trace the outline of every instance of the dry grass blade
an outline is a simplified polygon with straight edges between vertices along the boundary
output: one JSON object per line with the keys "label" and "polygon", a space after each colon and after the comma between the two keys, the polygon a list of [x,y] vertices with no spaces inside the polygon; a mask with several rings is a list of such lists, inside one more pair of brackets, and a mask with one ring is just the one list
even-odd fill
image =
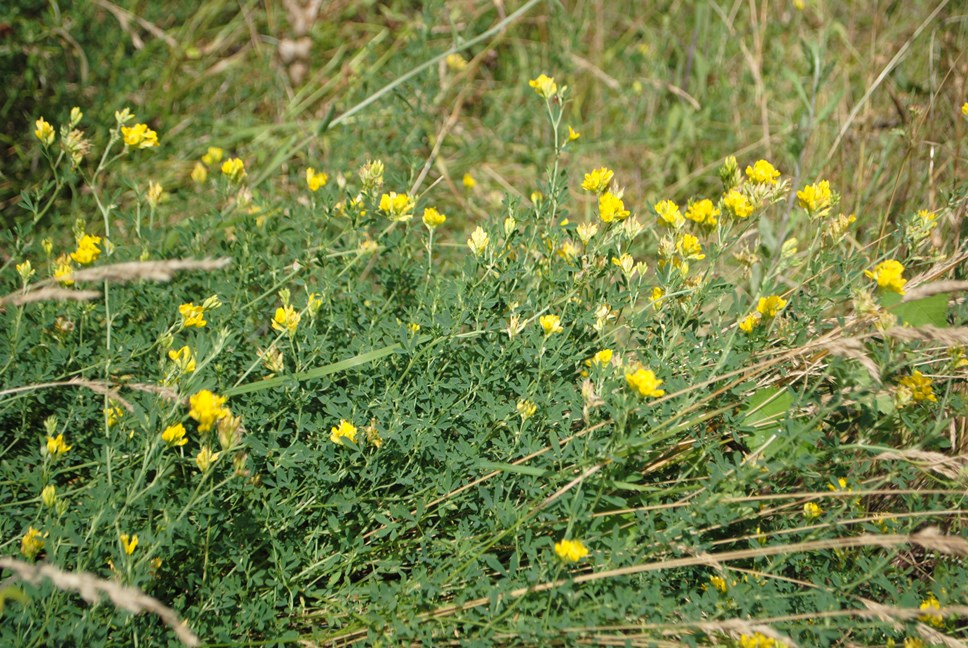
{"label": "dry grass blade", "polygon": [[134,408],[130,403],[119,395],[118,388],[108,383],[104,382],[92,381],[76,377],[67,381],[63,381],[44,383],[39,383],[1,390],[0,391],[0,397],[7,396],[32,391],[56,387],[73,386],[83,387],[100,394],[107,396],[125,408],[128,412],[133,412]]}
{"label": "dry grass blade", "polygon": [[902,300],[904,302],[909,302],[939,294],[964,291],[968,289],[968,281],[947,280],[949,281],[940,281],[921,286],[907,291]]}
{"label": "dry grass blade", "polygon": [[89,290],[71,290],[50,286],[22,293],[12,293],[0,298],[0,305],[7,303],[11,303],[18,306],[29,303],[41,301],[84,301],[96,298],[100,296],[100,292]]}
{"label": "dry grass blade", "polygon": [[137,589],[106,580],[85,572],[67,572],[49,564],[31,564],[11,558],[0,558],[0,568],[11,570],[20,580],[35,584],[46,578],[58,589],[76,592],[85,600],[91,603],[98,603],[105,594],[115,606],[135,614],[149,612],[156,615],[171,628],[181,642],[187,646],[197,646],[201,643],[198,638],[188,627],[186,623],[180,620],[175,612],[156,599],[145,594]]}
{"label": "dry grass blade", "polygon": [[833,341],[823,347],[829,354],[846,358],[858,361],[867,371],[872,378],[878,383],[882,382],[880,372],[878,366],[866,353],[866,348],[860,339],[856,338],[845,338]]}
{"label": "dry grass blade", "polygon": [[917,327],[894,327],[884,332],[886,336],[906,341],[918,341],[937,342],[949,347],[968,344],[968,327],[961,327],[941,328],[929,325]]}
{"label": "dry grass blade", "polygon": [[916,464],[920,467],[937,473],[950,479],[959,481],[968,480],[968,456],[962,455],[950,456],[938,453],[911,449],[885,452],[873,457],[874,460],[887,461],[908,461]]}
{"label": "dry grass blade", "polygon": [[140,280],[146,280],[164,282],[171,280],[175,273],[181,271],[208,271],[217,270],[225,267],[232,261],[228,257],[217,259],[177,259],[162,261],[128,262],[75,271],[70,277],[76,281],[90,281],[126,282]]}

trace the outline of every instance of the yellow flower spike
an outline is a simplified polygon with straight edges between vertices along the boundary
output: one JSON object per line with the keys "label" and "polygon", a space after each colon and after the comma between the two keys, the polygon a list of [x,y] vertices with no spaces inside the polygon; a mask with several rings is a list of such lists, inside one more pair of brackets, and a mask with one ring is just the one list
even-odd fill
{"label": "yellow flower spike", "polygon": [[764,317],[773,318],[787,305],[787,301],[776,295],[770,295],[770,296],[759,299],[756,311]]}
{"label": "yellow flower spike", "polygon": [[30,526],[22,538],[20,550],[23,556],[30,560],[34,560],[43,549],[45,544],[44,538],[47,538],[47,533],[43,533],[31,526]]}
{"label": "yellow flower spike", "polygon": [[754,210],[754,206],[746,196],[736,189],[731,189],[723,198],[723,205],[734,218],[744,219],[750,216]]}
{"label": "yellow flower spike", "polygon": [[803,505],[803,511],[804,517],[808,520],[813,520],[819,518],[823,512],[822,508],[816,502],[808,502]]}
{"label": "yellow flower spike", "polygon": [[616,221],[621,221],[625,219],[630,215],[630,211],[626,210],[622,199],[609,191],[607,191],[599,196],[599,215],[602,221],[606,223],[610,223]]}
{"label": "yellow flower spike", "polygon": [[205,166],[211,167],[217,164],[222,160],[224,152],[222,148],[216,147],[208,147],[207,152],[201,157],[201,161]]}
{"label": "yellow flower spike", "polygon": [[200,162],[196,162],[190,176],[192,181],[197,184],[202,184],[207,180],[208,172],[205,165]]}
{"label": "yellow flower spike", "polygon": [[563,329],[559,315],[549,314],[547,315],[543,315],[539,317],[539,323],[544,331],[546,337],[563,331]]}
{"label": "yellow flower spike", "polygon": [[923,375],[919,370],[915,370],[911,375],[901,378],[899,382],[899,389],[903,390],[910,401],[917,402],[929,401],[930,402],[937,402],[937,397],[934,392],[932,384],[934,382],[928,377]]}
{"label": "yellow flower spike", "polygon": [[160,203],[164,195],[163,187],[157,182],[153,181],[149,181],[148,188],[146,192],[146,200],[150,207],[154,208]]}
{"label": "yellow flower spike", "polygon": [[902,295],[905,294],[904,287],[907,282],[903,277],[903,273],[905,269],[904,265],[897,260],[889,259],[878,264],[871,270],[864,271],[865,276],[876,281],[879,288],[895,292]]}
{"label": "yellow flower spike", "polygon": [[709,576],[710,583],[714,588],[722,593],[726,593],[727,589],[727,585],[725,579],[720,576],[716,575]]}
{"label": "yellow flower spike", "polygon": [[944,626],[944,619],[940,612],[941,606],[939,601],[933,594],[929,594],[920,604],[919,608],[923,613],[917,618],[921,621],[940,628]]}
{"label": "yellow flower spike", "polygon": [[181,327],[188,328],[194,327],[199,328],[204,328],[208,322],[204,319],[205,311],[204,306],[197,306],[190,302],[179,306],[179,313],[182,318]]}
{"label": "yellow flower spike", "polygon": [[422,218],[423,223],[428,229],[433,230],[440,226],[447,220],[445,215],[437,211],[435,208],[429,207],[424,210]]}
{"label": "yellow flower spike", "polygon": [[67,255],[63,255],[58,257],[54,265],[54,279],[61,285],[66,287],[74,284],[72,277],[73,269],[70,263],[70,259]]}
{"label": "yellow flower spike", "polygon": [[318,172],[311,167],[306,169],[306,180],[309,190],[314,193],[327,184],[328,180],[328,175],[323,172]]}
{"label": "yellow flower spike", "polygon": [[696,236],[689,234],[683,234],[675,241],[675,248],[678,253],[683,259],[698,260],[703,260],[705,257],[698,239]]}
{"label": "yellow flower spike", "polygon": [[566,563],[572,563],[577,562],[588,555],[589,551],[585,545],[579,540],[563,539],[559,542],[555,543],[554,548],[555,552],[559,559]]}
{"label": "yellow flower spike", "polygon": [[276,309],[271,325],[274,330],[282,332],[287,332],[290,337],[294,335],[296,331],[301,318],[300,313],[291,305],[284,306]]}
{"label": "yellow flower spike", "polygon": [[102,241],[101,237],[85,234],[77,241],[77,249],[70,254],[71,259],[81,265],[87,265],[94,262],[102,252],[98,246]]}
{"label": "yellow flower spike", "polygon": [[394,192],[382,194],[379,204],[379,208],[392,222],[405,222],[411,220],[416,204],[414,198],[407,194],[398,194]]}
{"label": "yellow flower spike", "polygon": [[48,508],[52,508],[56,505],[57,501],[56,488],[53,484],[49,484],[42,489],[41,496],[41,500],[44,506]]}
{"label": "yellow flower spike", "polygon": [[829,185],[829,181],[824,180],[814,184],[805,186],[804,188],[796,193],[799,205],[807,211],[811,218],[815,218],[820,217],[828,213],[832,205],[833,195]]}
{"label": "yellow flower spike", "polygon": [[762,315],[758,312],[753,312],[741,320],[738,325],[740,330],[748,334],[752,332],[753,328],[757,326],[762,319]]}
{"label": "yellow flower spike", "polygon": [[576,230],[578,236],[584,246],[587,246],[589,242],[598,232],[598,226],[594,223],[581,223]]}
{"label": "yellow flower spike", "polygon": [[34,134],[37,139],[46,147],[52,145],[55,139],[55,132],[53,126],[42,117],[41,117],[36,120]]}
{"label": "yellow flower spike", "polygon": [[120,534],[119,539],[125,554],[130,556],[134,553],[139,543],[138,535]]}
{"label": "yellow flower spike", "polygon": [[221,168],[221,173],[232,183],[241,183],[243,179],[247,176],[244,163],[240,158],[231,158],[222,163]]}
{"label": "yellow flower spike", "polygon": [[745,171],[747,176],[753,183],[757,184],[776,185],[781,173],[769,162],[765,160],[758,160],[752,167],[747,166]]}
{"label": "yellow flower spike", "polygon": [[614,174],[613,170],[603,167],[584,175],[584,179],[581,186],[585,190],[597,194],[601,194],[608,190],[611,184]]}
{"label": "yellow flower spike", "polygon": [[594,354],[590,360],[586,361],[590,366],[594,366],[599,368],[603,368],[607,366],[612,362],[613,352],[611,349],[602,349]]}
{"label": "yellow flower spike", "polygon": [[714,206],[711,200],[704,199],[691,203],[688,207],[684,217],[695,222],[700,225],[710,227],[715,226],[718,222],[717,218],[720,214],[720,210]]}
{"label": "yellow flower spike", "polygon": [[330,440],[334,443],[344,445],[343,439],[347,439],[354,444],[356,443],[356,438],[357,428],[349,422],[343,419],[341,419],[338,426],[332,426]]}
{"label": "yellow flower spike", "polygon": [[49,455],[55,458],[64,454],[71,450],[73,446],[69,445],[65,442],[63,434],[58,434],[56,437],[46,436],[46,447]]}
{"label": "yellow flower spike", "polygon": [[552,98],[558,92],[558,87],[553,78],[549,77],[544,74],[540,74],[538,77],[529,81],[529,86],[540,96],[546,99]]}
{"label": "yellow flower spike", "polygon": [[186,345],[177,350],[168,350],[168,358],[173,361],[181,373],[193,373],[196,368],[196,361],[192,350]]}
{"label": "yellow flower spike", "polygon": [[206,432],[212,429],[213,425],[224,416],[230,413],[225,406],[226,398],[215,394],[207,389],[203,389],[193,395],[189,399],[190,408],[189,417],[197,421],[199,432]]}
{"label": "yellow flower spike", "polygon": [[474,189],[476,187],[477,183],[473,176],[469,173],[465,173],[462,179],[462,183],[465,189],[470,190]]}
{"label": "yellow flower spike", "polygon": [[685,219],[682,214],[678,205],[674,202],[670,200],[664,200],[655,204],[654,208],[659,218],[660,222],[664,225],[679,230],[685,223]]}
{"label": "yellow flower spike", "polygon": [[522,400],[517,401],[516,409],[520,417],[525,421],[534,416],[537,410],[537,406],[529,400]]}
{"label": "yellow flower spike", "polygon": [[221,454],[217,452],[213,453],[208,446],[203,446],[195,458],[195,462],[199,470],[203,473],[207,472],[211,465],[217,461]]}
{"label": "yellow flower spike", "polygon": [[138,123],[131,127],[123,126],[121,128],[123,140],[126,147],[140,149],[153,147],[157,147],[159,144],[157,133],[149,128],[145,123]]}
{"label": "yellow flower spike", "polygon": [[489,236],[487,234],[480,226],[477,226],[467,241],[467,245],[475,256],[476,257],[480,257],[486,250],[490,242]]}
{"label": "yellow flower spike", "polygon": [[655,373],[651,370],[645,369],[640,367],[633,372],[627,372],[625,376],[629,387],[643,397],[656,398],[663,396],[666,392],[658,387],[665,381],[657,378]]}
{"label": "yellow flower spike", "polygon": [[166,427],[163,431],[161,436],[164,443],[170,448],[183,446],[187,443],[186,430],[182,423],[178,423]]}

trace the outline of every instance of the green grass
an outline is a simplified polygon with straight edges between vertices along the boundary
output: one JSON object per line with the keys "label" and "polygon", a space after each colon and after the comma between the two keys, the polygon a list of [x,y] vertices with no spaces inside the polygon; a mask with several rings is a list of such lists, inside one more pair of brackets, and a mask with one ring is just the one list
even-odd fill
{"label": "green grass", "polygon": [[[294,84],[277,46],[296,37],[284,4],[247,2],[12,5],[0,13],[11,34],[0,41],[4,157],[0,193],[5,222],[0,273],[0,484],[0,638],[5,645],[152,645],[178,642],[163,616],[122,610],[138,589],[172,610],[207,645],[431,644],[738,646],[957,645],[968,638],[964,575],[966,461],[964,184],[967,18],[952,2],[878,2],[866,8],[823,2],[532,2],[331,2],[311,26],[305,78]],[[603,223],[597,195],[581,187],[586,173],[611,168],[629,220]],[[720,211],[717,224],[665,226],[654,205],[665,199],[687,206],[707,197]],[[59,572],[31,584],[34,566],[47,564],[122,593],[100,605],[86,604]],[[126,107],[159,135],[159,147],[126,148],[115,112]],[[90,148],[75,169],[61,152],[73,105]],[[387,191],[414,196],[413,220],[396,222],[379,205]],[[887,259],[903,263],[904,297],[868,277]],[[833,205],[811,214],[796,192],[829,180]],[[758,183],[743,171],[764,158],[782,172],[777,185]],[[722,197],[734,187],[755,204],[748,219],[732,216]],[[572,563],[555,555],[561,540],[580,540],[589,552]],[[179,306],[205,302],[205,327],[186,326]],[[225,150],[200,182],[190,176],[211,146]],[[545,100],[528,84],[541,73],[554,77],[558,91]],[[219,169],[232,156],[243,160],[247,176],[234,182]],[[429,206],[448,216],[431,236],[420,217]],[[33,134],[42,115],[57,131],[50,147]],[[83,234],[101,237],[96,260],[85,264]],[[307,190],[306,167],[329,174],[325,187]],[[342,420],[356,426],[355,442],[333,442]],[[476,255],[467,241],[477,227],[489,240]],[[227,399],[209,410],[199,404],[204,389]],[[144,266],[111,265],[163,261],[164,278]],[[386,169],[362,178],[361,167],[375,159]],[[58,284],[57,267],[73,272],[74,285]]]}

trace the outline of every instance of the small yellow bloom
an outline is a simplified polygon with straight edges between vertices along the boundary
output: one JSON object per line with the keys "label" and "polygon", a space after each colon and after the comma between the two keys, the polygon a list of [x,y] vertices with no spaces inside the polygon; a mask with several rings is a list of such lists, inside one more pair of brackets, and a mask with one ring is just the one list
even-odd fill
{"label": "small yellow bloom", "polygon": [[220,453],[216,452],[214,454],[208,446],[203,446],[195,458],[195,463],[201,472],[205,473],[216,460],[220,457]]}
{"label": "small yellow bloom", "polygon": [[727,585],[725,579],[717,575],[713,575],[709,577],[711,585],[717,590],[723,593],[727,592]]}
{"label": "small yellow bloom", "polygon": [[478,225],[467,241],[468,246],[472,252],[476,257],[480,257],[486,250],[490,242],[489,237],[485,231]]}
{"label": "small yellow bloom", "polygon": [[161,202],[164,192],[160,183],[153,181],[149,181],[148,188],[146,194],[146,199],[150,207],[156,207]]}
{"label": "small yellow bloom", "polygon": [[530,88],[533,88],[538,95],[546,99],[552,98],[557,92],[558,88],[553,78],[549,77],[544,74],[540,74],[537,78],[529,81]]}
{"label": "small yellow bloom", "polygon": [[608,190],[614,176],[614,172],[606,167],[602,167],[584,175],[584,179],[581,186],[585,190],[597,194],[601,194]]}
{"label": "small yellow bloom", "polygon": [[53,484],[49,484],[42,489],[41,496],[41,500],[45,507],[49,508],[53,508],[57,501],[56,488]]}
{"label": "small yellow bloom", "polygon": [[197,184],[201,184],[205,182],[208,176],[208,171],[204,164],[200,162],[196,162],[190,176],[193,182]]}
{"label": "small yellow bloom", "polygon": [[659,308],[665,295],[665,291],[659,286],[654,286],[651,291],[650,300],[654,308]]}
{"label": "small yellow bloom", "polygon": [[967,102],[962,105],[961,110],[962,114],[966,116],[968,116],[968,102]]}
{"label": "small yellow bloom", "polygon": [[901,378],[899,382],[900,388],[905,391],[905,395],[915,402],[927,401],[934,402],[938,402],[932,386],[932,380],[928,377],[923,375],[919,370],[915,370],[911,375]]}
{"label": "small yellow bloom", "polygon": [[277,331],[287,331],[290,337],[296,332],[301,316],[299,312],[291,305],[287,305],[276,309],[272,322],[272,328]]}
{"label": "small yellow bloom", "polygon": [[701,246],[697,237],[690,234],[683,234],[676,240],[675,249],[683,259],[701,260],[706,257],[702,250]]}
{"label": "small yellow bloom", "polygon": [[864,271],[865,276],[876,281],[880,288],[892,291],[901,294],[905,294],[904,287],[908,281],[902,277],[905,267],[897,260],[889,259],[878,264],[871,270]]}
{"label": "small yellow bloom", "polygon": [[619,257],[613,257],[611,260],[612,264],[618,266],[622,271],[624,276],[628,279],[630,279],[634,273],[634,259],[629,253],[624,253]]}
{"label": "small yellow bloom", "polygon": [[398,222],[405,222],[410,220],[413,216],[413,212],[416,204],[414,198],[407,194],[398,194],[394,192],[382,194],[379,204],[379,208],[391,221]]}
{"label": "small yellow bloom", "polygon": [[557,255],[569,263],[573,263],[576,259],[580,252],[579,248],[570,240],[566,240],[558,250]]}
{"label": "small yellow bloom", "polygon": [[539,316],[539,321],[540,325],[545,332],[545,336],[549,336],[553,334],[562,332],[564,330],[561,324],[560,316],[552,314],[550,314]]}
{"label": "small yellow bloom", "polygon": [[221,173],[228,178],[229,181],[233,183],[240,183],[247,175],[244,163],[240,158],[231,158],[222,163],[221,168]]}
{"label": "small yellow bloom", "polygon": [[315,192],[326,185],[328,181],[328,175],[323,172],[318,172],[311,167],[306,169],[306,180],[308,188],[311,192]]}
{"label": "small yellow bloom", "polygon": [[756,309],[758,313],[765,317],[773,318],[787,305],[787,301],[776,295],[771,295],[767,297],[760,298]]}
{"label": "small yellow bloom", "polygon": [[178,423],[166,427],[162,433],[162,439],[168,447],[184,446],[187,442],[186,433],[186,429],[182,423]]}
{"label": "small yellow bloom", "polygon": [[588,555],[589,551],[585,545],[579,540],[562,539],[560,542],[555,543],[554,548],[556,554],[562,561],[568,563],[573,562],[577,562]]}
{"label": "small yellow bloom", "polygon": [[53,126],[42,117],[41,117],[36,120],[35,125],[34,135],[45,147],[53,144],[55,137],[55,133]]}
{"label": "small yellow bloom", "polygon": [[54,274],[54,279],[63,286],[69,286],[74,284],[72,277],[73,271],[68,255],[62,255],[55,261]]}
{"label": "small yellow bloom", "polygon": [[754,210],[754,206],[746,196],[736,189],[731,189],[723,198],[723,204],[732,215],[737,218],[744,219],[750,216]]}
{"label": "small yellow bloom", "polygon": [[88,265],[97,259],[102,250],[97,246],[101,243],[102,237],[84,234],[78,241],[76,250],[70,254],[71,258],[80,265]]}
{"label": "small yellow bloom", "polygon": [[357,428],[348,421],[341,419],[338,426],[331,427],[331,433],[330,440],[335,443],[344,445],[343,439],[349,439],[352,443],[356,444],[356,438]]}
{"label": "small yellow bloom", "polygon": [[35,274],[35,272],[29,259],[28,259],[23,262],[16,265],[16,269],[23,283],[26,285],[31,277]]}
{"label": "small yellow bloom", "polygon": [[466,69],[468,62],[460,53],[450,53],[445,59],[446,66],[450,69],[458,72]]}
{"label": "small yellow bloom", "polygon": [[644,397],[657,398],[663,396],[666,392],[658,387],[665,381],[657,378],[654,372],[640,367],[633,372],[627,372],[625,376],[628,384],[632,389]]}
{"label": "small yellow bloom", "polygon": [[813,520],[819,518],[823,512],[821,507],[817,503],[813,502],[808,502],[803,505],[803,513],[805,517],[809,520]]}
{"label": "small yellow bloom", "polygon": [[182,328],[188,328],[192,327],[201,328],[206,326],[208,322],[204,319],[205,311],[204,306],[197,306],[190,302],[179,306],[179,312],[182,318]]}
{"label": "small yellow bloom", "polygon": [[758,312],[753,312],[742,319],[739,323],[740,330],[746,333],[751,333],[754,327],[758,325],[762,318],[761,314]]}
{"label": "small yellow bloom", "polygon": [[196,368],[196,361],[192,350],[186,345],[177,350],[168,350],[168,356],[175,364],[182,373],[193,373]]}
{"label": "small yellow bloom", "polygon": [[138,123],[131,127],[122,126],[121,130],[125,146],[140,149],[159,146],[157,133],[149,128],[145,123]]}
{"label": "small yellow bloom", "polygon": [[569,142],[577,140],[581,137],[581,133],[575,130],[570,126],[568,126],[568,131],[567,138]]}
{"label": "small yellow bloom", "polygon": [[599,196],[599,216],[603,222],[609,223],[626,219],[631,213],[625,209],[623,200],[609,191],[607,191]]}
{"label": "small yellow bloom", "polygon": [[446,216],[435,209],[436,208],[429,207],[424,210],[422,218],[423,222],[428,229],[433,230],[440,226],[446,221]]}
{"label": "small yellow bloom", "polygon": [[594,354],[591,359],[587,360],[586,363],[590,366],[594,366],[599,368],[603,368],[607,366],[611,363],[613,355],[613,351],[609,349],[602,349]]}
{"label": "small yellow bloom", "polygon": [[111,428],[115,427],[119,423],[120,423],[124,416],[124,410],[119,406],[113,405],[108,407],[104,410],[107,420],[108,427]]}
{"label": "small yellow bloom", "polygon": [[701,225],[709,227],[715,226],[718,222],[717,218],[720,214],[720,210],[714,206],[711,200],[704,199],[691,203],[688,207],[684,217]]}
{"label": "small yellow bloom", "polygon": [[580,240],[582,241],[583,245],[587,246],[589,242],[598,232],[598,226],[594,223],[583,223],[578,226],[576,230]]}
{"label": "small yellow bloom", "polygon": [[48,535],[45,533],[43,534],[38,530],[30,526],[22,538],[20,552],[27,558],[31,560],[35,559],[38,554],[42,551],[45,545],[44,538]]}
{"label": "small yellow bloom", "polygon": [[470,190],[474,189],[478,183],[476,181],[470,173],[465,173],[462,179],[462,183],[465,189]]}
{"label": "small yellow bloom", "polygon": [[811,217],[817,217],[826,214],[831,208],[833,195],[829,185],[829,181],[824,180],[814,184],[806,186],[796,193],[799,205],[809,213]]}
{"label": "small yellow bloom", "polygon": [[119,539],[126,555],[132,555],[139,544],[138,535],[120,534]]}
{"label": "small yellow bloom", "polygon": [[58,434],[56,437],[46,436],[46,447],[49,455],[53,457],[57,457],[66,453],[74,447],[66,444],[63,434]]}
{"label": "small yellow bloom", "polygon": [[529,400],[522,400],[517,401],[516,410],[524,422],[533,416],[537,410],[537,406]]}
{"label": "small yellow bloom", "polygon": [[940,603],[934,594],[929,594],[928,597],[921,602],[919,607],[924,613],[917,618],[921,621],[937,627],[944,627],[944,620],[939,611],[941,607]]}
{"label": "small yellow bloom", "polygon": [[786,644],[771,637],[769,637],[759,632],[755,632],[751,635],[745,634],[741,634],[739,644],[741,648],[785,648]]}
{"label": "small yellow bloom", "polygon": [[421,328],[420,324],[413,322],[407,323],[407,330],[410,335],[414,335],[419,332]]}
{"label": "small yellow bloom", "polygon": [[215,394],[204,388],[189,398],[190,407],[189,416],[197,422],[199,431],[204,432],[209,431],[218,420],[230,413],[229,409],[225,407],[226,398]]}
{"label": "small yellow bloom", "polygon": [[664,200],[655,204],[654,208],[657,213],[661,223],[667,226],[675,229],[679,229],[684,225],[685,221],[678,205],[674,202],[670,200]]}
{"label": "small yellow bloom", "polygon": [[746,174],[753,183],[760,184],[776,185],[777,181],[781,174],[772,164],[765,160],[758,160],[752,167],[746,166]]}
{"label": "small yellow bloom", "polygon": [[211,167],[219,163],[222,159],[224,154],[223,149],[216,147],[208,147],[207,152],[201,157],[201,161],[205,166]]}

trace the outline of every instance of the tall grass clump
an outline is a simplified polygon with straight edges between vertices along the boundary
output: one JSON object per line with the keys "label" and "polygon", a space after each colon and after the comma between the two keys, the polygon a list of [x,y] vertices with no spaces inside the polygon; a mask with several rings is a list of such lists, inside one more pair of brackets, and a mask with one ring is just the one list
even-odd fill
{"label": "tall grass clump", "polygon": [[[544,21],[518,24],[535,3],[519,3],[487,26],[483,9],[452,9],[450,43],[438,47],[431,2],[418,17],[392,1],[379,19],[405,33],[340,110],[305,116],[321,97],[298,87],[273,124],[244,137],[119,104],[108,111],[82,103],[33,112],[19,134],[21,185],[0,271],[0,480],[0,643],[7,645],[375,645],[956,646],[968,639],[965,392],[968,336],[963,222],[968,193],[946,165],[924,185],[887,148],[877,178],[911,194],[889,197],[832,162],[848,145],[825,122],[837,109],[823,89],[834,80],[821,8],[795,8],[819,30],[800,50],[807,74],[791,95],[799,122],[774,151],[770,110],[756,114],[755,136],[726,152],[670,140],[665,160],[650,148],[638,167],[625,151],[636,148],[582,109],[622,116],[622,105],[598,104],[589,74],[609,88],[634,83],[563,46],[540,64],[518,42],[499,50],[510,28],[536,39],[570,17],[596,29],[620,20],[601,3],[549,10]],[[715,58],[736,44],[736,13],[695,9],[694,37],[723,28],[723,52],[693,46],[681,79],[709,79]],[[673,130],[687,139],[724,88],[666,86],[680,114]],[[472,100],[474,73],[520,101],[503,116]],[[762,52],[741,41],[754,75],[754,102],[767,102]],[[209,6],[188,21],[200,38],[221,14]],[[496,142],[468,145],[469,129],[495,124]],[[659,66],[648,47],[637,47],[627,66]],[[427,71],[405,79],[409,47]],[[968,119],[959,103],[943,119]],[[481,149],[510,153],[491,164]],[[201,50],[186,53],[186,67],[205,57]],[[500,132],[519,121],[519,139]],[[488,50],[518,58],[492,62]]]}

